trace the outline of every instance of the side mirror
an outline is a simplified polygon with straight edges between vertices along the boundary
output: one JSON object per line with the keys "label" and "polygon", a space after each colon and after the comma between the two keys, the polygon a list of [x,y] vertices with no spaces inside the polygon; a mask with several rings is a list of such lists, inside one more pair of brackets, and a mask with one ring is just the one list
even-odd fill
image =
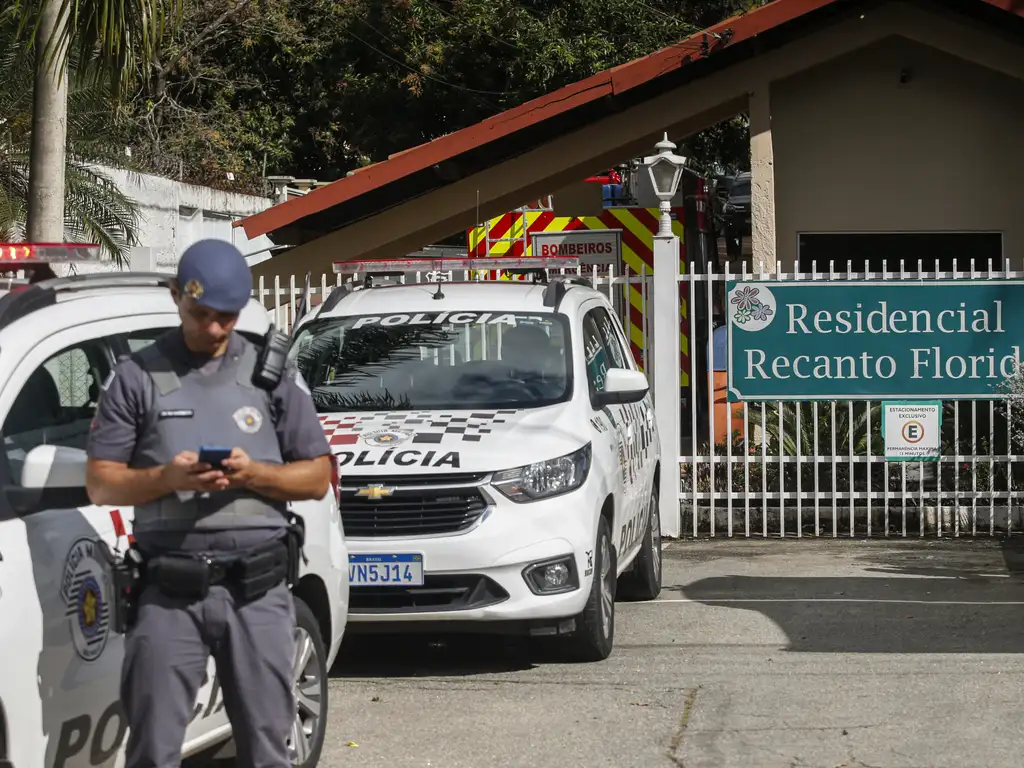
{"label": "side mirror", "polygon": [[646,396],[649,390],[649,385],[646,375],[641,372],[629,369],[610,369],[605,373],[604,389],[596,394],[596,406],[601,407],[614,404],[627,404],[639,402]]}
{"label": "side mirror", "polygon": [[41,445],[32,449],[25,457],[21,474],[21,487],[26,488],[40,489],[61,488],[84,488],[86,483],[86,471],[87,455],[85,451],[71,447],[51,445]]}
{"label": "side mirror", "polygon": [[18,516],[51,510],[73,509],[91,506],[86,489],[86,474],[87,454],[83,450],[64,446],[40,445],[30,450],[23,460],[20,477],[21,485],[9,485],[2,488],[2,492],[7,502],[4,518],[11,514]]}

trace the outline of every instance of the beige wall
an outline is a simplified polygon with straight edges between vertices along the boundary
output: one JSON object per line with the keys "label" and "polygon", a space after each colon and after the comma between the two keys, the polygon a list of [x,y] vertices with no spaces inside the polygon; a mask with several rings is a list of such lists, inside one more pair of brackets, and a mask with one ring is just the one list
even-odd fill
{"label": "beige wall", "polygon": [[[796,256],[798,231],[895,231],[1002,230],[1004,253],[1019,270],[1024,256],[1024,188],[1019,170],[1024,167],[1024,82],[901,37],[891,37],[771,85],[771,124],[774,152],[776,256],[788,272]],[[911,74],[904,86],[899,81],[903,68]]]}

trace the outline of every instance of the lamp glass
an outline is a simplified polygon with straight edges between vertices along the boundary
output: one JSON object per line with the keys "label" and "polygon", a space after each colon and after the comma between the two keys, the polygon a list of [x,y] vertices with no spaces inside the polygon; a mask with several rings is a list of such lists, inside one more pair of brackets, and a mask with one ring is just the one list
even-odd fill
{"label": "lamp glass", "polygon": [[655,193],[660,197],[670,197],[675,193],[676,179],[678,171],[674,164],[668,158],[655,160],[650,166],[650,172]]}

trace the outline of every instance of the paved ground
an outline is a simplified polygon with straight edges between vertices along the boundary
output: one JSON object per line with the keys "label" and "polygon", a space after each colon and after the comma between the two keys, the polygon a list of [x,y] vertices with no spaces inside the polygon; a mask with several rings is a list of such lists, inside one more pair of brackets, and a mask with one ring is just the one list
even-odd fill
{"label": "paved ground", "polygon": [[331,683],[331,718],[322,766],[356,768],[521,766],[710,767],[933,768],[1020,766],[1024,740],[1020,723],[1024,697],[1024,546],[987,542],[740,541],[673,543],[666,553],[665,591],[656,603],[618,603],[617,647],[609,661],[590,665],[561,665],[483,640],[448,646],[405,642],[346,647]]}

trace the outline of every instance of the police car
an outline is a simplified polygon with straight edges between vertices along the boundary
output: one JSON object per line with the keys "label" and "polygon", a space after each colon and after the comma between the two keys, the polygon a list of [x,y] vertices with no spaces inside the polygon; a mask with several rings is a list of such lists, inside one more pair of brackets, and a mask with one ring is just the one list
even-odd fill
{"label": "police car", "polygon": [[[168,275],[120,273],[83,275],[46,281],[0,297],[0,431],[5,446],[0,458],[0,651],[6,659],[0,681],[0,767],[122,766],[126,724],[118,696],[124,636],[113,632],[111,568],[104,552],[127,547],[132,509],[91,506],[85,493],[85,442],[102,384],[119,356],[142,348],[180,320],[168,290]],[[327,673],[338,652],[347,621],[347,552],[341,527],[336,486],[323,500],[294,505],[307,524],[307,563],[294,590],[299,654],[295,666],[298,709],[290,742],[295,765],[315,766],[322,748],[327,710]],[[211,657],[184,746],[183,755],[231,756],[230,727],[214,662]],[[90,261],[99,257],[93,246],[25,246],[0,245],[0,262]],[[270,329],[267,312],[255,300],[242,312],[237,329],[255,340]]]}
{"label": "police car", "polygon": [[[546,268],[578,268],[578,258],[366,262],[366,287],[339,286],[297,325],[290,354],[307,382],[340,465],[342,513],[349,550],[350,609],[349,632],[438,631],[502,632],[554,636],[571,657],[601,661],[612,652],[617,588],[640,599],[654,599],[661,590],[661,543],[658,500],[659,442],[648,381],[635,363],[621,325],[607,297],[577,277],[546,279]],[[379,274],[478,269],[540,270],[533,280],[379,284]]]}

